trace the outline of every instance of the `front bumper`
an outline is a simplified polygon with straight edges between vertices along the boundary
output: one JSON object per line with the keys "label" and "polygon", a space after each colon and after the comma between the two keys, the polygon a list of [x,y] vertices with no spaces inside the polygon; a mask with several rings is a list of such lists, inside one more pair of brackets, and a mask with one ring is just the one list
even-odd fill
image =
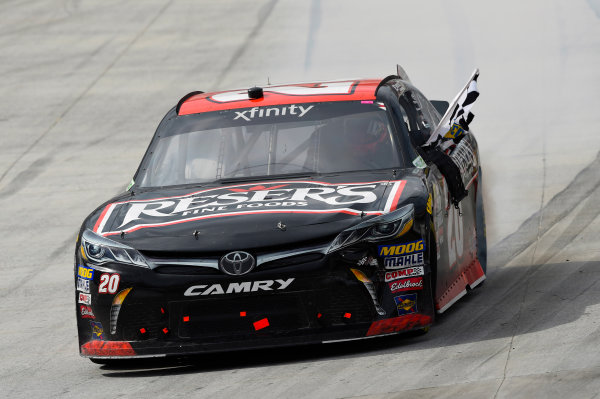
{"label": "front bumper", "polygon": [[[89,283],[89,304],[78,302],[77,312],[80,352],[81,356],[97,358],[119,358],[176,355],[320,343],[360,339],[423,328],[432,324],[434,315],[431,281],[427,256],[425,261],[422,289],[392,293],[384,277],[383,262],[374,253],[371,262],[347,260],[335,253],[310,262],[274,269],[256,270],[247,276],[233,277],[221,274],[202,276],[162,273],[151,270],[117,264],[92,265],[77,257],[75,281],[77,285],[79,265],[93,270]],[[398,303],[398,296],[414,298],[413,307],[401,310]],[[118,275],[118,286],[107,287],[103,282],[110,281],[112,275]],[[238,289],[228,293],[233,282]],[[282,289],[278,289],[285,284],[276,281],[290,282]],[[77,302],[82,292],[77,291]],[[190,290],[194,286],[203,288]],[[239,287],[250,287],[245,291]]]}

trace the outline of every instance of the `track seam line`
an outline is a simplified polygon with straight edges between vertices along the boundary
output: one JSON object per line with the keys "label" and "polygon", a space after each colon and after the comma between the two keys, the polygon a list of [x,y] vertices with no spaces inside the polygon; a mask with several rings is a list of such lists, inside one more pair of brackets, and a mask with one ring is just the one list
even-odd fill
{"label": "track seam line", "polygon": [[228,63],[215,80],[217,82],[213,85],[217,88],[219,88],[221,84],[234,66],[247,50],[266,22],[271,14],[278,0],[271,0],[267,3],[258,11],[258,21],[247,36],[242,44],[238,46],[236,50],[231,57]]}
{"label": "track seam line", "polygon": [[174,0],[169,0],[134,38],[125,48],[80,94],[71,103],[39,137],[14,161],[9,166],[0,177],[0,182],[2,182],[7,175],[23,158],[27,154],[50,132],[55,128],[58,124],[77,104],[106,74],[130,49],[168,7]]}
{"label": "track seam line", "polygon": [[[511,338],[507,356],[503,371],[503,377],[494,395],[494,399],[496,399],[506,379],[509,364],[513,348],[514,341],[516,337],[523,308],[529,288],[531,275],[538,270],[540,265],[537,267],[533,267],[528,270],[524,277],[527,282],[521,299],[513,332]],[[547,168],[546,161],[546,142],[544,138],[542,140],[542,171],[542,188],[539,211],[538,210],[539,215],[536,238],[531,257],[530,265],[534,265],[537,250],[541,237],[546,232],[542,232],[542,224],[544,213],[544,203],[546,187]]]}

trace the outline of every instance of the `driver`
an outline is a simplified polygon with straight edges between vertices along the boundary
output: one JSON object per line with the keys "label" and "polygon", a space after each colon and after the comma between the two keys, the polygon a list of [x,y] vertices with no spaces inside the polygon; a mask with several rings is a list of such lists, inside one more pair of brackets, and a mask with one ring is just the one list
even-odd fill
{"label": "driver", "polygon": [[393,149],[387,123],[380,117],[370,112],[337,118],[328,124],[322,132],[321,149],[319,153],[319,168],[321,172],[336,172],[390,168],[394,162]]}
{"label": "driver", "polygon": [[349,118],[344,121],[344,129],[347,143],[347,147],[350,151],[350,155],[358,161],[367,160],[377,163],[378,156],[382,156],[390,151],[388,138],[389,134],[386,124],[378,118]]}

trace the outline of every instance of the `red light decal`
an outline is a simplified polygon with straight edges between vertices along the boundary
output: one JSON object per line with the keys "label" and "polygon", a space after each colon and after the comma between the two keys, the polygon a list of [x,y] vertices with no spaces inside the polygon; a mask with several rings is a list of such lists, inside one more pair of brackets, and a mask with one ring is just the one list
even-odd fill
{"label": "red light decal", "polygon": [[161,307],[161,309],[160,309],[162,314],[165,314],[165,310]]}
{"label": "red light decal", "polygon": [[166,327],[162,329],[162,331],[164,334],[168,334],[169,331],[168,328],[167,329]]}
{"label": "red light decal", "polygon": [[189,322],[190,319],[189,316],[184,316],[183,319],[184,322]]}
{"label": "red light decal", "polygon": [[140,328],[140,330],[139,330],[141,334],[144,334],[148,331],[144,328]]}
{"label": "red light decal", "polygon": [[317,315],[317,318],[321,318],[322,316],[321,312],[320,314],[319,312]]}
{"label": "red light decal", "polygon": [[253,323],[255,330],[258,330],[263,329],[269,326],[269,322],[267,318],[263,318],[263,319],[257,321]]}
{"label": "red light decal", "polygon": [[343,316],[344,318],[349,319],[351,318],[351,313],[345,313]]}
{"label": "red light decal", "polygon": [[376,321],[372,323],[366,335],[367,336],[383,334],[409,330],[428,325],[432,323],[432,318],[428,315],[418,314],[412,314],[386,319]]}
{"label": "red light decal", "polygon": [[240,317],[246,317],[247,313],[248,312],[242,311],[240,313]]}
{"label": "red light decal", "polygon": [[129,342],[121,341],[108,341],[94,340],[88,342],[81,346],[81,354],[87,356],[135,356],[136,354]]}

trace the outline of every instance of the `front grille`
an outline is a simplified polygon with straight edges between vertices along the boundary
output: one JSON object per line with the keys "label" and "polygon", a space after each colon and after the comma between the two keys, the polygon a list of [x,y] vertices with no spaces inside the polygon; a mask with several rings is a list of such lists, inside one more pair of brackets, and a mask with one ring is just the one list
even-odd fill
{"label": "front grille", "polygon": [[[374,308],[369,295],[362,286],[339,284],[322,290],[284,293],[273,293],[258,295],[235,296],[215,299],[199,299],[176,301],[165,304],[155,295],[130,303],[125,302],[119,314],[117,334],[112,337],[129,341],[144,339],[166,339],[199,340],[206,343],[236,341],[248,336],[261,337],[289,336],[322,329],[362,323],[370,323],[374,316]],[[267,328],[256,330],[253,323],[267,318],[269,324]],[[169,330],[168,335],[162,332],[166,326]],[[345,318],[344,314],[350,314],[351,318]],[[140,334],[142,327],[147,333]],[[243,318],[240,312],[245,312]]]}
{"label": "front grille", "polygon": [[322,313],[328,317],[331,325],[338,325],[347,324],[347,320],[342,316],[346,313],[350,313],[353,322],[358,323],[369,322],[372,320],[374,307],[370,296],[364,287],[360,286],[352,286],[337,290],[335,289],[320,293],[318,302],[319,307],[323,309]]}
{"label": "front grille", "polygon": [[142,304],[124,304],[120,311],[117,324],[118,328],[117,333],[120,330],[124,340],[128,341],[137,340],[141,338],[140,329],[143,328],[148,332],[143,338],[160,338],[163,336],[162,329],[168,326],[169,320],[165,309],[158,303],[146,303]]}
{"label": "front grille", "polygon": [[292,256],[287,257],[264,263],[259,266],[260,270],[265,270],[285,267],[298,265],[306,263],[311,263],[319,261],[323,259],[325,255],[321,253],[307,253],[309,254],[304,254]]}
{"label": "front grille", "polygon": [[[303,302],[299,296],[294,294],[281,294],[274,295],[214,300],[200,300],[170,303],[171,314],[177,321],[180,338],[209,340],[213,338],[219,341],[255,333],[262,335],[280,334],[287,331],[295,331],[309,327],[309,320]],[[264,319],[268,319],[269,327],[257,332],[254,323]],[[188,317],[187,321],[184,321],[184,317]]]}
{"label": "front grille", "polygon": [[175,265],[161,265],[153,269],[154,272],[161,274],[188,275],[222,275],[222,273],[217,269],[207,267],[195,266],[181,265],[183,266]]}
{"label": "front grille", "polygon": [[[222,273],[219,268],[219,260],[225,253],[216,254],[212,253],[189,253],[157,251],[141,251],[142,255],[151,263],[154,272],[162,274],[189,275],[221,275]],[[286,247],[263,248],[251,252],[257,261],[257,270],[267,270],[312,263],[314,267],[318,267],[317,262],[325,258],[324,251],[327,245],[320,241],[316,246],[314,241],[311,246],[296,245],[292,248]]]}

